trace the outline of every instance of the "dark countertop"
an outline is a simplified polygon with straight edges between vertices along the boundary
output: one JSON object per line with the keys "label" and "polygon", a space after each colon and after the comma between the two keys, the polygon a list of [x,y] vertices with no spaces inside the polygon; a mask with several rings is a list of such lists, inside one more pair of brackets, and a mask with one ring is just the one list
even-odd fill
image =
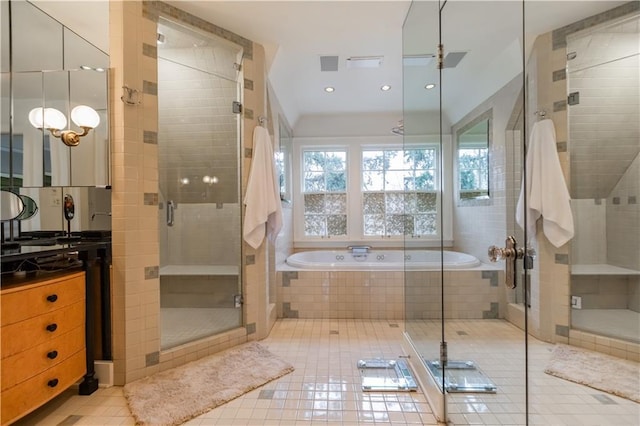
{"label": "dark countertop", "polygon": [[29,240],[16,243],[18,247],[14,246],[5,249],[7,243],[4,244],[1,251],[0,260],[2,263],[35,258],[75,252],[80,252],[110,248],[111,240],[79,240],[67,242],[63,242],[59,239],[57,240]]}
{"label": "dark countertop", "polygon": [[110,263],[111,259],[111,239],[84,239],[76,237],[71,239],[58,238],[42,238],[21,240],[3,243],[0,256],[2,278],[0,284],[4,289],[8,286],[23,284],[42,277],[51,277],[61,273],[67,273],[78,268],[82,269],[83,261],[101,258],[103,262]]}

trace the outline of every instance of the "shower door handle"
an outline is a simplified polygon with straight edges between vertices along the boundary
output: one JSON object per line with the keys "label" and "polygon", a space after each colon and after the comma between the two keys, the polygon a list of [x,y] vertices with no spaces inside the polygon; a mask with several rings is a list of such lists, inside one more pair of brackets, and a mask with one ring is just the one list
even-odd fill
{"label": "shower door handle", "polygon": [[498,260],[505,260],[505,285],[512,289],[516,288],[516,278],[515,274],[516,268],[516,260],[524,257],[524,248],[517,248],[517,242],[513,236],[508,236],[505,241],[505,248],[500,248],[493,245],[488,248],[488,255],[491,262],[495,262]]}
{"label": "shower door handle", "polygon": [[170,201],[167,202],[167,210],[166,217],[167,225],[169,226],[173,226],[174,222],[174,212],[175,206],[174,202],[170,200]]}

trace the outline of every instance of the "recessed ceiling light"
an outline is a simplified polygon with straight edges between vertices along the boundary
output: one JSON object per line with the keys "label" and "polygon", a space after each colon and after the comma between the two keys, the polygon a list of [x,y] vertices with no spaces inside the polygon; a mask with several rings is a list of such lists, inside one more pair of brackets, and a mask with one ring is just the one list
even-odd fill
{"label": "recessed ceiling light", "polygon": [[384,85],[379,88],[383,91],[387,91],[391,89],[391,86],[389,85]]}
{"label": "recessed ceiling light", "polygon": [[324,88],[325,92],[330,93],[334,92],[336,88],[329,86]]}
{"label": "recessed ceiling light", "polygon": [[435,88],[436,85],[433,83],[429,83],[429,84],[424,85],[425,89],[429,90]]}

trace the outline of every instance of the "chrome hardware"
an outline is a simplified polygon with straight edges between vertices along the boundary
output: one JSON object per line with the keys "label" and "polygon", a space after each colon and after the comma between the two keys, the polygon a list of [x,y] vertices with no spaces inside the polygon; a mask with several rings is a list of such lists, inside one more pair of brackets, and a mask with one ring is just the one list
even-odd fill
{"label": "chrome hardware", "polygon": [[364,245],[362,246],[348,246],[347,249],[351,252],[355,254],[366,254],[370,252],[371,246],[368,246]]}
{"label": "chrome hardware", "polygon": [[386,255],[377,255],[376,259],[380,261],[384,260],[385,256]]}
{"label": "chrome hardware", "polygon": [[234,307],[237,308],[241,308],[244,302],[243,297],[242,295],[238,294],[237,294],[233,296],[234,303]]}
{"label": "chrome hardware", "polygon": [[174,214],[175,204],[174,202],[170,200],[171,201],[167,201],[167,212],[166,217],[167,225],[169,226],[173,226],[174,224]]}
{"label": "chrome hardware", "polygon": [[404,258],[405,261],[410,261],[411,259],[411,255],[405,255]]}
{"label": "chrome hardware", "polygon": [[498,260],[506,260],[505,267],[505,285],[512,289],[516,288],[516,279],[515,275],[516,265],[516,260],[521,259],[525,257],[525,249],[517,247],[517,242],[513,236],[508,236],[505,241],[505,248],[500,248],[494,245],[490,246],[488,250],[488,255],[491,262],[495,262]]}
{"label": "chrome hardware", "polygon": [[344,256],[342,255],[336,255],[336,260],[340,261],[344,260]]}

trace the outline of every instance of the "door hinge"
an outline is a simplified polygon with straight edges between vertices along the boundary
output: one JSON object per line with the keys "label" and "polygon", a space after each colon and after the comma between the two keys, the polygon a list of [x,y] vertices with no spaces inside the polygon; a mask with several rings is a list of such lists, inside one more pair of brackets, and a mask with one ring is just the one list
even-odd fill
{"label": "door hinge", "polygon": [[234,307],[236,308],[240,308],[243,304],[244,303],[243,296],[239,294],[235,295],[234,296]]}
{"label": "door hinge", "polygon": [[447,365],[448,359],[448,355],[447,342],[443,341],[440,344],[440,364],[443,368]]}
{"label": "door hinge", "polygon": [[437,54],[437,68],[439,69],[443,69],[444,67],[444,54],[443,45],[441,44],[438,45]]}
{"label": "door hinge", "polygon": [[233,113],[239,114],[243,112],[242,111],[243,107],[241,103],[237,101],[233,101],[232,105],[232,109]]}
{"label": "door hinge", "polygon": [[579,92],[573,92],[569,94],[567,100],[568,105],[576,105],[580,103],[579,94]]}

